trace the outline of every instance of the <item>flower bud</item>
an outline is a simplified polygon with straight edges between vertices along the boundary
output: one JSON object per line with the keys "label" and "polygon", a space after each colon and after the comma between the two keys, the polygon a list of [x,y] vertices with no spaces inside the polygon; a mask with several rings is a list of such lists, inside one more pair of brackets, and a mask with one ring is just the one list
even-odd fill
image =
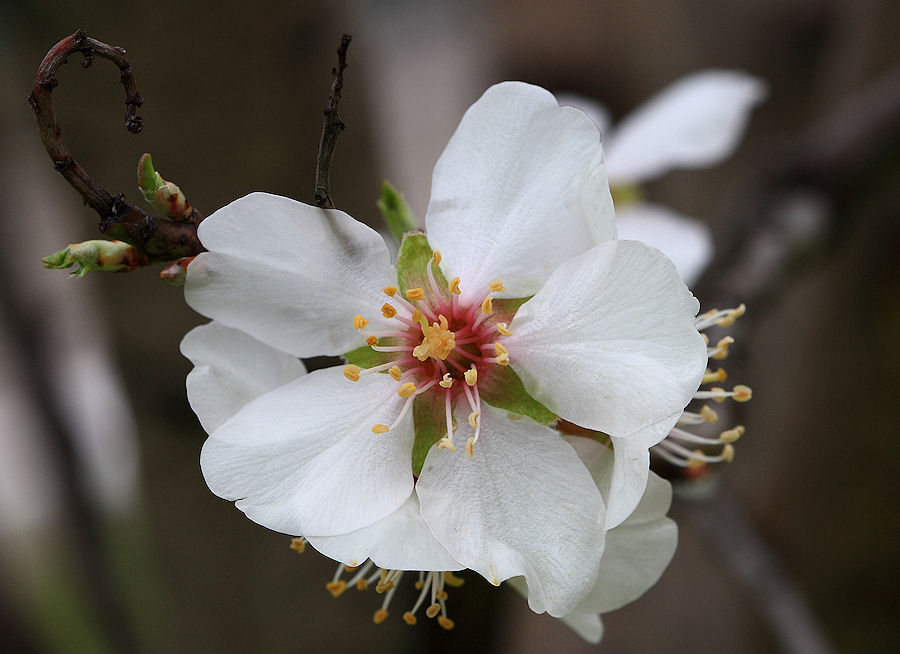
{"label": "flower bud", "polygon": [[164,180],[154,168],[150,154],[146,153],[139,160],[137,173],[138,177],[139,189],[145,200],[154,208],[175,221],[188,221],[192,219],[193,209],[185,196],[177,185],[172,182]]}
{"label": "flower bud", "polygon": [[164,281],[176,286],[184,286],[186,278],[187,266],[195,257],[183,257],[175,261],[170,264],[160,272],[160,278]]}
{"label": "flower bud", "polygon": [[88,271],[95,270],[118,272],[130,271],[147,263],[147,257],[126,242],[115,240],[91,240],[80,243],[70,244],[65,248],[41,259],[47,269],[62,269],[77,266],[70,276],[84,276]]}

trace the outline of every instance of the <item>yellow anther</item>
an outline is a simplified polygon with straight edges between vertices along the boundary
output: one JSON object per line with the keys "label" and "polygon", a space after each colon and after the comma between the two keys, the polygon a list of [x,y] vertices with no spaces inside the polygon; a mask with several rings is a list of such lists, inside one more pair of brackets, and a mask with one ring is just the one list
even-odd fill
{"label": "yellow anther", "polygon": [[498,280],[493,280],[489,285],[490,291],[495,292],[501,292],[505,291],[502,281]]}
{"label": "yellow anther", "polygon": [[720,396],[712,397],[713,401],[720,403],[724,402],[726,398],[725,394],[726,392],[724,388],[718,387],[714,387],[709,390],[713,393],[721,394]]}
{"label": "yellow anther", "polygon": [[749,401],[752,397],[752,390],[748,387],[744,385],[736,385],[733,389],[734,394],[733,397],[734,401],[739,402],[745,402]]}
{"label": "yellow anther", "polygon": [[419,323],[423,328],[423,330],[428,327],[428,323],[426,319],[422,313],[419,309],[415,309],[412,315],[412,320],[417,323]]}
{"label": "yellow anther", "polygon": [[303,553],[306,548],[306,542],[305,538],[301,537],[291,538],[290,548],[298,553]]}
{"label": "yellow anther", "polygon": [[478,420],[480,416],[480,412],[474,411],[468,415],[468,421],[470,425],[475,429],[478,425]]}
{"label": "yellow anther", "polygon": [[445,590],[441,590],[436,593],[436,597],[438,600],[445,601],[448,599],[448,595],[446,591]]}
{"label": "yellow anther", "polygon": [[377,594],[382,594],[393,588],[394,584],[393,580],[383,581],[385,580],[379,580],[376,585],[375,589]]}
{"label": "yellow anther", "polygon": [[420,579],[414,583],[414,588],[417,590],[421,590],[424,586],[424,580]]}
{"label": "yellow anther", "polygon": [[359,566],[357,565],[350,565],[346,564],[345,563],[344,568],[346,572],[352,572]]}
{"label": "yellow anther", "polygon": [[466,382],[469,386],[473,386],[476,384],[478,375],[477,370],[473,367],[464,373],[464,377]]}
{"label": "yellow anther", "polygon": [[326,583],[326,588],[331,595],[335,598],[339,596],[345,591],[347,586],[346,582],[342,580],[334,581]]}
{"label": "yellow anther", "polygon": [[353,325],[355,329],[362,329],[366,327],[368,323],[368,321],[360,315],[358,313],[353,319]]}
{"label": "yellow anther", "polygon": [[440,616],[438,619],[438,624],[443,628],[448,631],[454,628],[455,624],[452,620],[444,616]]}
{"label": "yellow anther", "polygon": [[722,458],[725,462],[732,462],[734,458],[735,452],[735,448],[730,444],[726,444],[721,454]]}
{"label": "yellow anther", "polygon": [[465,583],[465,579],[461,577],[455,576],[451,571],[447,571],[443,573],[443,575],[445,584],[455,588],[461,586]]}
{"label": "yellow anther", "polygon": [[388,287],[383,288],[383,292],[387,295],[391,297],[393,297],[396,293],[398,289],[396,286],[386,286]]}
{"label": "yellow anther", "polygon": [[439,449],[447,449],[451,451],[451,452],[455,452],[456,450],[454,443],[448,438],[444,437],[439,441],[438,446]]}
{"label": "yellow anther", "polygon": [[363,578],[360,578],[356,583],[356,589],[359,591],[364,591],[368,589],[368,585],[367,581]]}
{"label": "yellow anther", "polygon": [[424,290],[421,288],[413,288],[407,290],[406,294],[408,299],[415,301],[423,300],[425,296]]}
{"label": "yellow anther", "polygon": [[375,424],[371,429],[373,433],[378,434],[385,433],[390,431],[389,427],[383,424]]}
{"label": "yellow anther", "polygon": [[511,336],[512,332],[508,328],[507,323],[503,322],[498,322],[496,325],[497,330],[501,335],[506,336]]}
{"label": "yellow anther", "polygon": [[441,329],[448,329],[449,325],[447,318],[442,314],[439,314],[439,325]]}
{"label": "yellow anther", "polygon": [[718,420],[718,416],[715,410],[704,404],[700,411],[700,414],[704,421],[709,423],[713,423]]}
{"label": "yellow anther", "polygon": [[440,610],[440,605],[435,602],[426,609],[425,613],[428,618],[433,618],[439,614]]}
{"label": "yellow anther", "polygon": [[728,311],[724,317],[718,320],[716,324],[721,327],[727,327],[732,325],[736,319],[743,315],[746,311],[746,305],[742,304],[738,307]]}
{"label": "yellow anther", "polygon": [[374,346],[378,344],[379,340],[376,336],[370,336],[366,338],[366,344],[370,346]]}
{"label": "yellow anther", "polygon": [[356,365],[352,364],[348,364],[344,366],[343,373],[345,377],[349,380],[354,382],[359,380],[360,376],[360,368]]}
{"label": "yellow anther", "polygon": [[[691,468],[696,469],[705,467],[707,465],[705,461],[701,458],[691,458],[688,462],[688,467]],[[705,456],[704,452],[698,449],[693,452],[695,457],[701,457]]]}
{"label": "yellow anther", "polygon": [[509,356],[508,352],[503,352],[505,353],[498,354],[496,363],[500,365],[509,365]]}
{"label": "yellow anther", "polygon": [[453,383],[453,379],[451,378],[449,373],[445,373],[442,378],[438,383],[441,387],[446,388],[451,388]]}
{"label": "yellow anther", "polygon": [[466,458],[473,458],[474,454],[474,437],[468,437],[465,448]]}
{"label": "yellow anther", "polygon": [[389,368],[388,372],[392,378],[396,381],[400,381],[402,374],[400,367],[395,365]]}
{"label": "yellow anther", "polygon": [[449,283],[449,290],[456,295],[460,295],[461,292],[459,288],[460,278],[455,276]]}
{"label": "yellow anther", "polygon": [[715,372],[711,372],[708,368],[704,375],[701,383],[724,382],[727,378],[727,373],[724,368],[719,367]]}
{"label": "yellow anther", "polygon": [[713,358],[719,360],[725,359],[728,355],[728,349],[731,344],[734,343],[734,339],[730,336],[726,336],[719,341],[716,345],[717,352],[711,356]]}
{"label": "yellow anther", "polygon": [[437,250],[433,250],[433,258],[432,256],[435,265],[439,265],[441,261],[441,255],[439,251]]}
{"label": "yellow anther", "polygon": [[400,397],[405,398],[411,397],[417,390],[415,384],[410,382],[406,382],[399,387],[397,392]]}
{"label": "yellow anther", "polygon": [[498,355],[504,354],[508,354],[508,349],[504,347],[501,343],[495,341],[494,345],[495,353]]}
{"label": "yellow anther", "polygon": [[726,443],[732,443],[738,440],[744,433],[745,429],[742,425],[738,425],[731,429],[722,432],[719,437],[719,440]]}
{"label": "yellow anther", "polygon": [[376,624],[380,624],[386,620],[389,614],[387,610],[382,608],[376,611],[373,616],[373,622]]}
{"label": "yellow anther", "polygon": [[409,625],[415,625],[417,621],[416,617],[412,613],[408,611],[403,614],[403,620]]}
{"label": "yellow anther", "polygon": [[387,318],[393,318],[397,313],[396,308],[389,304],[385,303],[381,309],[382,314]]}
{"label": "yellow anther", "polygon": [[493,297],[489,296],[482,301],[481,308],[482,313],[489,315],[493,313],[492,302]]}

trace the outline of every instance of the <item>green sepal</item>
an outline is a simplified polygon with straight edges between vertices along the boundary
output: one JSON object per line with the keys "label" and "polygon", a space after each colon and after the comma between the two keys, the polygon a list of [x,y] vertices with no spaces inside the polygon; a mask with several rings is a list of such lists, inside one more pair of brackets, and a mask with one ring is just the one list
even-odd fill
{"label": "green sepal", "polygon": [[418,227],[416,218],[406,202],[405,198],[401,192],[388,182],[384,181],[381,187],[381,195],[376,204],[380,211],[392,234],[398,243],[402,242],[404,235],[410,232],[417,231]]}
{"label": "green sepal", "polygon": [[482,400],[494,407],[518,414],[524,415],[541,424],[550,424],[557,420],[557,416],[527,393],[518,375],[508,366],[497,365],[491,367],[485,372],[479,375],[478,382],[479,393]]}
{"label": "green sepal", "polygon": [[[388,352],[380,352],[373,350],[368,344],[340,355],[349,364],[354,364],[363,369],[369,368],[387,363],[397,358],[396,353]],[[383,345],[391,345],[399,343],[398,339],[392,338],[380,339],[379,343]]]}
{"label": "green sepal", "polygon": [[415,476],[420,474],[428,453],[432,446],[445,436],[447,431],[446,420],[445,397],[444,393],[423,393],[415,398],[412,409],[413,413],[415,436],[412,453],[412,469]]}
{"label": "green sepal", "polygon": [[[425,234],[420,232],[404,235],[396,262],[399,291],[405,299],[407,290],[411,288],[423,288],[427,302],[433,301],[433,293],[427,274],[427,267],[433,256],[433,252]],[[445,302],[449,300],[449,293],[447,281],[439,267],[435,265],[434,270],[435,280],[439,291]]]}

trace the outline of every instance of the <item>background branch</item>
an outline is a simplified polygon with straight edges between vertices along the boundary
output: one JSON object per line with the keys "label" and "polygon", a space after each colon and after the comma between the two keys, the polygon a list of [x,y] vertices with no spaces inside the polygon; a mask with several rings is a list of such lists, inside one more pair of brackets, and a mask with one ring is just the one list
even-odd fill
{"label": "background branch", "polygon": [[33,110],[41,140],[56,169],[100,216],[99,231],[109,237],[128,242],[144,254],[148,262],[172,260],[197,254],[204,250],[196,235],[196,228],[203,216],[195,210],[190,221],[178,222],[155,218],[127,202],[123,194],[112,194],[92,179],[81,165],[76,162],[63,140],[52,102],[52,91],[58,84],[55,74],[71,55],[80,52],[83,57],[82,65],[87,69],[96,56],[111,61],[119,68],[121,81],[125,91],[125,127],[134,134],[142,130],[142,120],[137,112],[143,101],[138,91],[131,66],[127,59],[123,48],[111,46],[87,36],[84,30],[78,30],[55,45],[46,55],[38,68],[29,102]]}
{"label": "background branch", "polygon": [[343,73],[347,66],[346,55],[352,36],[344,34],[337,52],[338,58],[338,66],[332,69],[333,79],[330,95],[324,113],[323,129],[317,156],[317,162],[315,180],[315,201],[317,206],[330,209],[336,208],[329,191],[330,177],[330,166],[338,136],[345,126],[338,113],[338,106],[340,101],[343,84]]}

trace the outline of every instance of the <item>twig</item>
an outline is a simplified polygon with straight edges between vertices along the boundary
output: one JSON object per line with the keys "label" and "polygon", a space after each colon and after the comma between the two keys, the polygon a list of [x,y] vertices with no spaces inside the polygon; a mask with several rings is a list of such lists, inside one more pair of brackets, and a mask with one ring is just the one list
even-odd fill
{"label": "twig", "polygon": [[351,35],[343,34],[341,40],[340,46],[337,50],[338,60],[338,66],[332,69],[333,80],[330,95],[324,113],[323,129],[317,156],[317,162],[315,180],[315,201],[317,206],[330,209],[336,208],[329,191],[330,177],[330,166],[338,136],[345,126],[338,113],[338,106],[340,101],[343,84],[343,73],[347,66],[346,55],[351,39]]}
{"label": "twig", "polygon": [[58,82],[55,75],[70,55],[79,52],[83,55],[83,66],[87,68],[91,65],[95,56],[111,61],[119,68],[121,81],[125,91],[125,126],[131,133],[139,133],[142,128],[142,120],[137,112],[143,101],[138,91],[132,70],[123,48],[110,46],[87,36],[84,30],[78,30],[55,45],[45,56],[38,69],[29,102],[33,110],[41,140],[56,169],[100,216],[99,231],[107,236],[130,243],[146,255],[148,262],[171,260],[198,254],[204,250],[197,237],[196,228],[203,216],[196,212],[191,221],[177,222],[155,218],[127,202],[122,194],[111,194],[91,178],[82,166],[76,162],[62,139],[61,131],[55,116],[51,95]]}

